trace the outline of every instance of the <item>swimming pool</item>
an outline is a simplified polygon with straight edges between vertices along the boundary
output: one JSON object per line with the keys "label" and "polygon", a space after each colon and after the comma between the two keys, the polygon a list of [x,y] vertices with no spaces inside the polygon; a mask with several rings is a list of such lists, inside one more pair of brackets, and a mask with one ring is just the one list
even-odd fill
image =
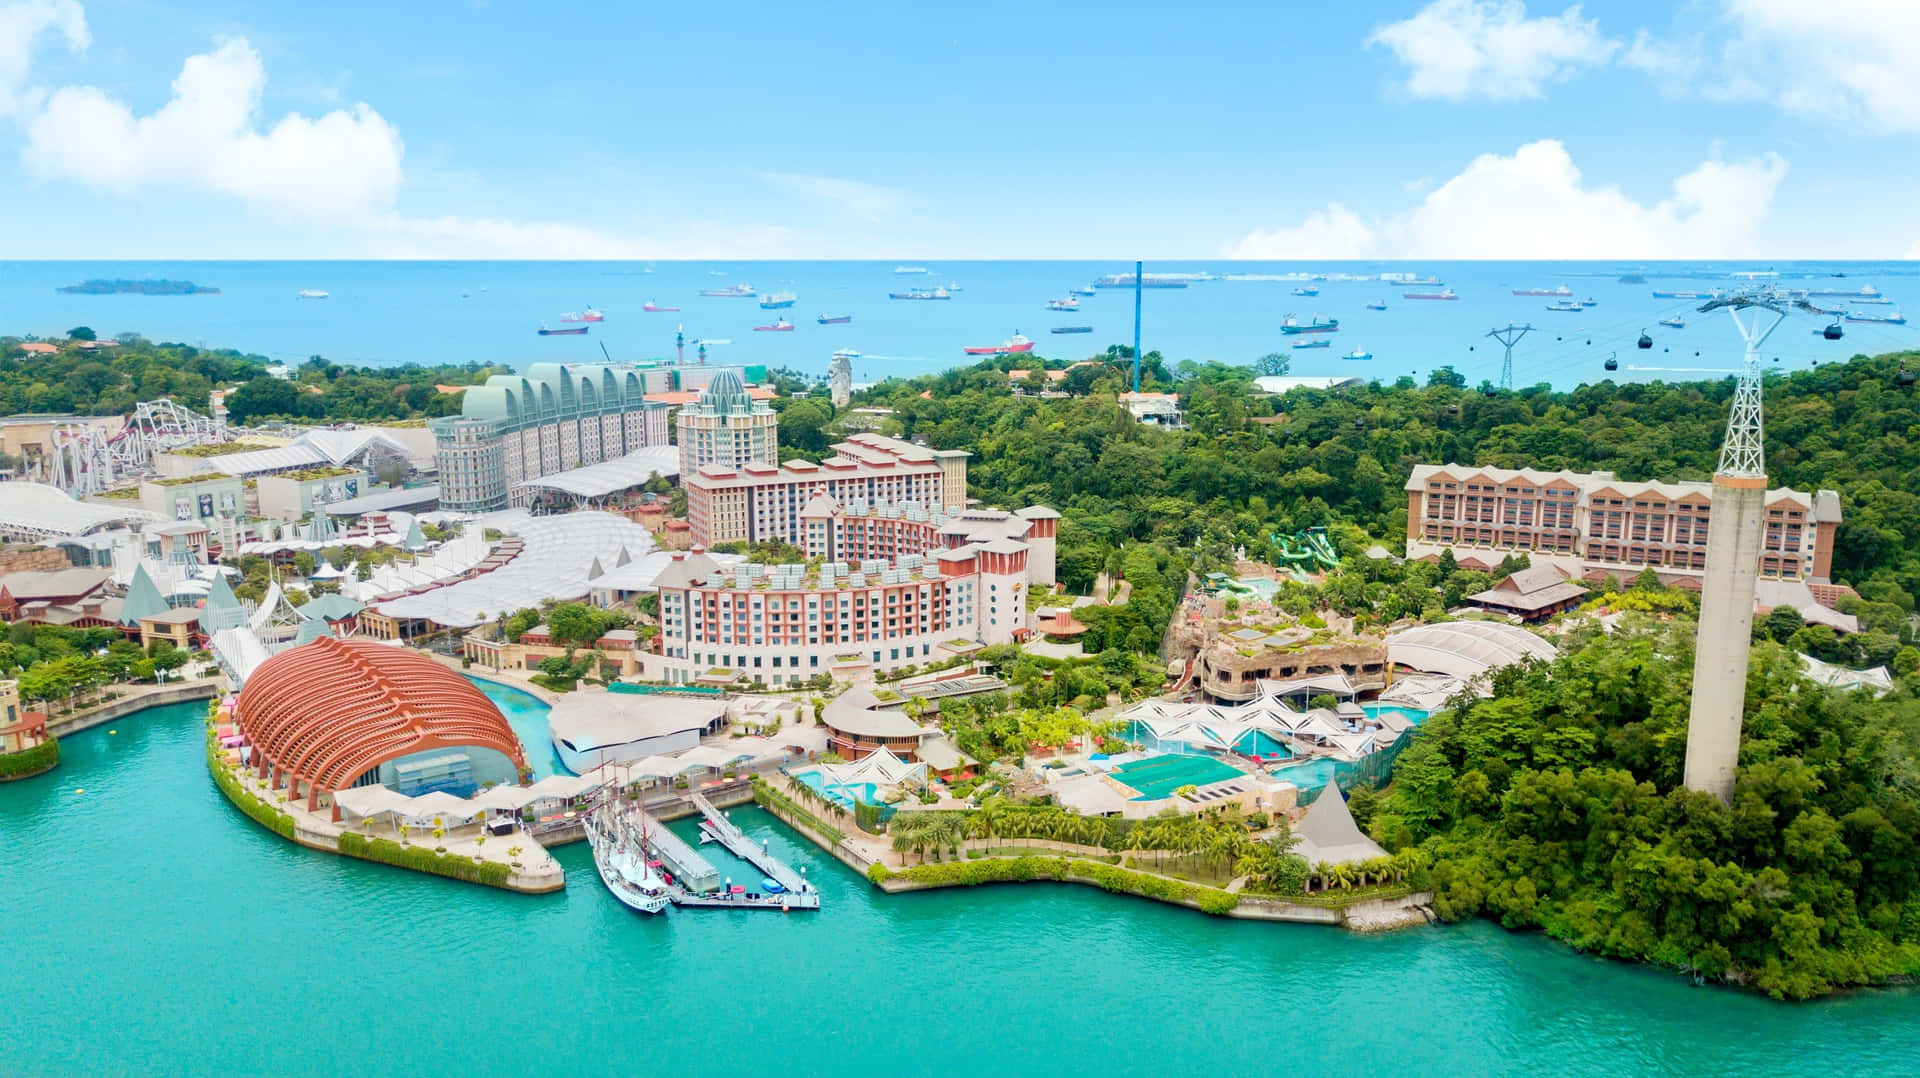
{"label": "swimming pool", "polygon": [[1421,723],[1430,713],[1424,710],[1400,705],[1370,704],[1363,705],[1363,709],[1369,716],[1378,716],[1382,714],[1394,714],[1402,716],[1415,725]]}
{"label": "swimming pool", "polygon": [[1152,757],[1117,767],[1111,772],[1111,776],[1140,794],[1132,800],[1155,800],[1167,797],[1182,786],[1190,785],[1201,786],[1240,776],[1239,770],[1216,759],[1195,755],[1171,753]]}
{"label": "swimming pool", "polygon": [[1320,757],[1302,763],[1286,765],[1273,770],[1272,774],[1274,778],[1291,783],[1303,792],[1322,788],[1336,775],[1339,762],[1330,757]]}
{"label": "swimming pool", "polygon": [[860,802],[870,805],[880,804],[876,791],[878,787],[873,783],[824,783],[823,778],[816,769],[792,773],[792,777],[850,810],[854,808],[856,797]]}

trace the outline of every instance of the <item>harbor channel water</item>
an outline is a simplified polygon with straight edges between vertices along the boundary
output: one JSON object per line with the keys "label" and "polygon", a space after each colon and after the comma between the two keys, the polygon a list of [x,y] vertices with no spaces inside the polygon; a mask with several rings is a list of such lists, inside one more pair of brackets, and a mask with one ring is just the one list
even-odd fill
{"label": "harbor channel water", "polygon": [[1235,921],[1063,884],[884,895],[755,809],[733,817],[819,884],[826,908],[817,914],[677,911],[652,919],[627,912],[598,886],[584,844],[557,850],[571,883],[555,896],[526,897],[302,849],[251,823],[221,797],[204,769],[202,705],[160,707],[63,740],[64,764],[47,776],[0,787],[0,912],[11,930],[0,990],[9,1001],[0,1070],[10,1075],[772,1074],[1231,1075],[1274,1073],[1909,1074],[1920,1053],[1920,991],[1884,989],[1794,1006],[1574,953],[1545,939],[1478,923],[1368,937],[1325,928]]}

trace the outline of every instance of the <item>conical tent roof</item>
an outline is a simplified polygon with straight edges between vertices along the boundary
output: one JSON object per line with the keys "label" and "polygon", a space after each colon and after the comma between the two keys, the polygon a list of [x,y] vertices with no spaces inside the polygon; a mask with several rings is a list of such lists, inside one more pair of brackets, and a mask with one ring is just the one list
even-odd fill
{"label": "conical tent roof", "polygon": [[330,635],[328,624],[324,619],[310,619],[302,622],[294,639],[293,646],[299,646],[320,638]]}
{"label": "conical tent roof", "polygon": [[604,575],[604,571],[597,557],[592,559],[587,575],[588,580],[596,579]]}
{"label": "conical tent roof", "polygon": [[136,626],[141,618],[154,616],[169,609],[169,605],[147,573],[143,565],[138,565],[130,585],[127,596],[122,605],[120,620],[123,625]]}
{"label": "conical tent roof", "polygon": [[1362,832],[1357,825],[1337,784],[1330,782],[1316,798],[1294,831],[1300,840],[1296,851],[1310,862],[1337,864],[1365,861],[1386,855],[1385,850]]}
{"label": "conical tent roof", "polygon": [[222,629],[238,627],[246,622],[246,612],[227,581],[224,573],[216,572],[199,618],[201,629],[209,635]]}
{"label": "conical tent roof", "polygon": [[422,548],[426,545],[426,539],[417,519],[411,522],[404,541],[406,548],[410,550],[416,550]]}
{"label": "conical tent roof", "polygon": [[631,557],[625,545],[621,545],[618,550],[615,562],[616,567],[624,566],[630,563]]}

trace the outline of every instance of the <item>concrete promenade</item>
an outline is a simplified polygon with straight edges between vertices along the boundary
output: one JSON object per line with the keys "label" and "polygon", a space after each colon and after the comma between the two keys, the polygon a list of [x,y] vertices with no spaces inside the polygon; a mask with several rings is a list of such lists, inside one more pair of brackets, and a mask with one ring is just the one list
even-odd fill
{"label": "concrete promenade", "polygon": [[81,709],[69,714],[49,718],[48,732],[58,738],[97,726],[151,707],[191,701],[212,699],[220,694],[224,681],[220,679],[201,679],[188,682],[157,685],[120,686],[124,694],[113,700]]}

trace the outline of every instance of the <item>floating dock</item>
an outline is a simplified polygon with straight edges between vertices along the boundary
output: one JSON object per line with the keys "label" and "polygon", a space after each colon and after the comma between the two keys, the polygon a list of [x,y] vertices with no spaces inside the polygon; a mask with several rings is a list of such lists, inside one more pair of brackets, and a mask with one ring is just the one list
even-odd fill
{"label": "floating dock", "polygon": [[677,889],[697,893],[717,891],[721,886],[721,875],[715,867],[684,841],[636,806],[634,810],[641,818],[638,822],[652,853],[672,875]]}
{"label": "floating dock", "polygon": [[[766,848],[749,837],[700,793],[694,791],[689,799],[704,818],[700,826],[734,856],[750,864],[765,877],[778,883],[785,893],[752,896],[756,903],[770,908],[820,909],[820,895],[801,871],[797,871],[772,855]],[[746,895],[728,897],[713,905],[740,905]]]}

